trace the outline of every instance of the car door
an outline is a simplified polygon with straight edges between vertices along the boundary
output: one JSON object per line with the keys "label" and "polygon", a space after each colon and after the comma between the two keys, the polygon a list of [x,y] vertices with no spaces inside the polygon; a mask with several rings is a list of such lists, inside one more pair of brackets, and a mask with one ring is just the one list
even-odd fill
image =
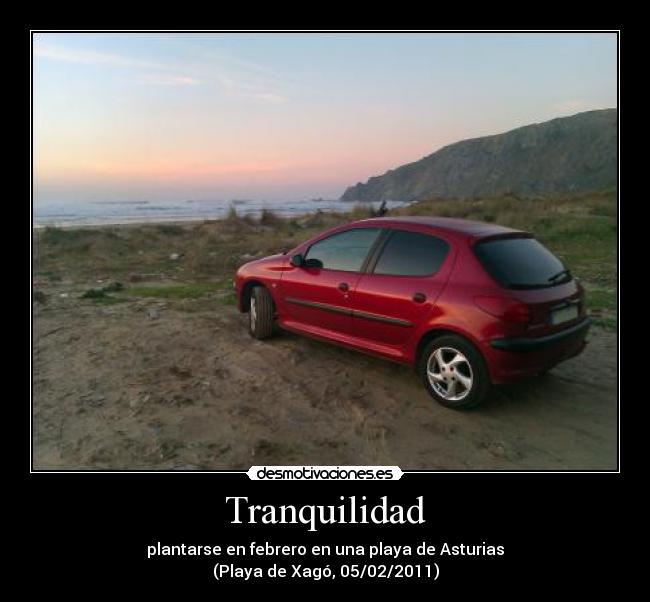
{"label": "car door", "polygon": [[448,278],[452,261],[451,244],[444,239],[421,231],[404,229],[391,229],[376,257],[368,267],[368,272],[362,275],[354,292],[353,334],[358,337],[382,344],[395,346],[404,345],[431,314],[436,301]]}
{"label": "car door", "polygon": [[355,288],[370,252],[378,238],[380,232],[380,228],[350,228],[325,237],[310,245],[303,253],[304,259],[309,263],[318,263],[320,267],[299,267],[289,266],[283,274],[280,286],[280,294],[284,310],[280,323],[286,327],[309,331],[327,336],[331,334],[352,335],[352,316],[351,294]]}

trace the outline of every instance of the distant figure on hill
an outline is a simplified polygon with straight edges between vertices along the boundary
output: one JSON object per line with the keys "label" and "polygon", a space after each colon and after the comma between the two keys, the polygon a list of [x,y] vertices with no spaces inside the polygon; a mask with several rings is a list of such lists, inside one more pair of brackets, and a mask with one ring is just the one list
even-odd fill
{"label": "distant figure on hill", "polygon": [[383,217],[388,211],[387,204],[386,200],[383,200],[380,206],[376,212],[375,211],[375,216],[378,217]]}

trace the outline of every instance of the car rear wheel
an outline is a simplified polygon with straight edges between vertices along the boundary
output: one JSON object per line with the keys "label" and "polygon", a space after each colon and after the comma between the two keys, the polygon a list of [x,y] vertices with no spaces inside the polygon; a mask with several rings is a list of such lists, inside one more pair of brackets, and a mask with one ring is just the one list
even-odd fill
{"label": "car rear wheel", "polygon": [[274,306],[272,297],[268,290],[261,286],[257,286],[252,289],[249,311],[249,332],[254,338],[262,340],[268,338],[273,334],[274,322]]}
{"label": "car rear wheel", "polygon": [[484,401],[490,386],[490,381],[486,365],[481,355],[471,343],[464,338],[454,335],[445,335],[437,338],[428,343],[419,359],[418,370],[426,388],[434,399],[446,407],[461,410],[475,407]]}

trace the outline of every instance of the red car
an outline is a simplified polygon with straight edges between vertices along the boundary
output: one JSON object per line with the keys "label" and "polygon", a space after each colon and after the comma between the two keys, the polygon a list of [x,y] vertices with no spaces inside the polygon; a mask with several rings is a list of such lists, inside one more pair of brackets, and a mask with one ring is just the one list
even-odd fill
{"label": "red car", "polygon": [[504,383],[546,371],[583,350],[591,319],[586,315],[584,290],[558,259],[529,233],[491,224],[458,219],[430,217],[387,217],[362,220],[331,229],[287,252],[247,263],[238,270],[235,283],[239,310],[250,314],[250,334],[259,339],[270,337],[276,324],[287,330],[415,366],[427,390],[440,404],[458,409],[476,406],[484,399],[491,384]]}

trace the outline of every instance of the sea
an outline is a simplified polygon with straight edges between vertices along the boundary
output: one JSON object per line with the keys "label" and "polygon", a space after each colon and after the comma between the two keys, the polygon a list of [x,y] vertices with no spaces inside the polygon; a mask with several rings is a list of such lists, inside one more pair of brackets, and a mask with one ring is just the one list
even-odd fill
{"label": "sea", "polygon": [[[337,200],[320,199],[282,201],[266,201],[243,199],[221,200],[150,201],[142,200],[135,201],[53,202],[39,202],[33,204],[33,227],[57,226],[61,227],[91,225],[105,225],[150,222],[168,222],[216,219],[224,217],[233,206],[240,216],[249,215],[257,218],[265,208],[286,217],[325,211],[347,212],[353,208],[353,203]],[[388,208],[403,206],[407,203],[391,201],[387,203]],[[363,203],[377,209],[381,203]]]}

